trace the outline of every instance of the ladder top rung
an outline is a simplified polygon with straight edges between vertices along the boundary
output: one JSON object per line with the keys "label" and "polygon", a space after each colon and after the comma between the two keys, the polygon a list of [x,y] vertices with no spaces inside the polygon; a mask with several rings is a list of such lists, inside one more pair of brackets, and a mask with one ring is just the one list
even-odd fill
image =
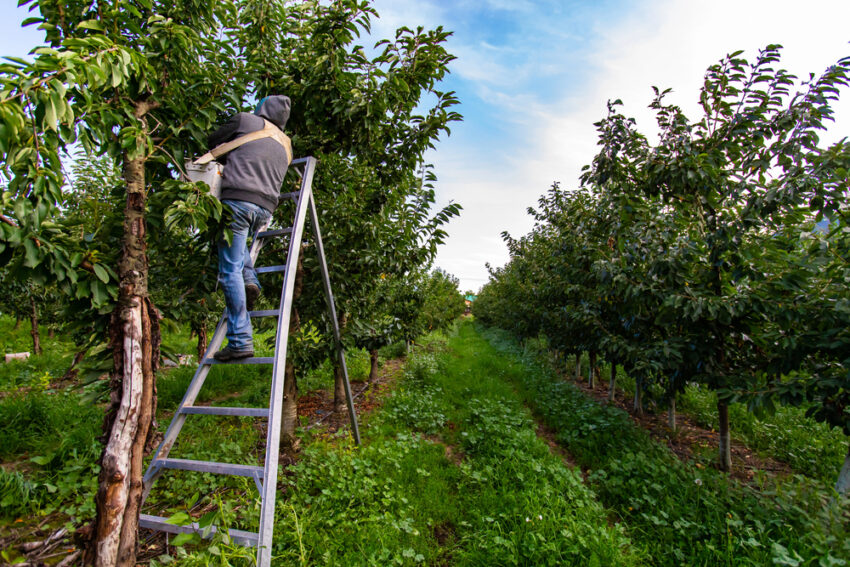
{"label": "ladder top rung", "polygon": [[282,265],[277,266],[269,266],[256,268],[256,272],[259,274],[263,273],[282,272],[286,271],[286,266]]}
{"label": "ladder top rung", "polygon": [[266,408],[223,407],[209,406],[185,406],[178,411],[184,414],[207,415],[230,416],[257,417],[268,417],[270,411]]}
{"label": "ladder top rung", "polygon": [[279,194],[279,199],[278,197],[279,202],[285,200],[293,200],[297,199],[300,193],[298,192],[286,192],[288,193],[283,193]]}
{"label": "ladder top rung", "polygon": [[[200,528],[199,524],[196,521],[188,525],[177,525],[169,523],[167,518],[145,514],[139,514],[139,527],[147,529],[156,530],[174,534],[185,533],[197,533],[203,537],[204,531],[208,531],[207,537],[210,538],[218,531],[217,527],[213,525],[205,529]],[[257,533],[234,529],[228,529],[227,531],[234,543],[247,547],[256,547],[258,543],[259,537]]]}
{"label": "ladder top rung", "polygon": [[279,310],[259,310],[255,311],[248,311],[249,316],[254,318],[261,317],[271,317],[279,315]]}
{"label": "ladder top rung", "polygon": [[183,459],[165,458],[167,459],[158,459],[154,461],[153,465],[158,465],[164,468],[176,470],[181,470],[238,476],[253,477],[257,476],[262,477],[264,473],[264,468],[259,466],[233,464]]}
{"label": "ladder top rung", "polygon": [[292,227],[288,227],[281,229],[276,229],[259,232],[257,235],[258,238],[262,238],[285,235],[292,233]]}
{"label": "ladder top rung", "polygon": [[274,364],[274,357],[246,357],[248,358],[237,359],[224,362],[211,358],[207,358],[203,360],[203,364],[209,365],[232,364]]}

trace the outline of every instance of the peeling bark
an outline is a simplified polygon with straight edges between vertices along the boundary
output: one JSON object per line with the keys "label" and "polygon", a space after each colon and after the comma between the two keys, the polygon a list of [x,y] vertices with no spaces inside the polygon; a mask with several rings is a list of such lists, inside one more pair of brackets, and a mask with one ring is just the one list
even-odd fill
{"label": "peeling bark", "polygon": [[[110,333],[113,355],[112,392],[104,424],[105,444],[101,457],[101,469],[96,497],[96,515],[85,561],[98,567],[131,567],[135,565],[139,509],[141,505],[143,458],[155,427],[156,397],[155,372],[158,366],[160,341],[159,316],[148,297],[148,260],[146,254],[146,229],[145,216],[146,196],[144,158],[131,159],[125,153],[123,174],[127,196],[124,218],[121,255],[118,264],[119,289],[118,302],[112,316]],[[144,144],[146,129],[143,116],[156,104],[137,101],[135,115],[141,122],[143,133],[136,143]]]}
{"label": "peeling bark", "polygon": [[719,445],[719,453],[718,468],[723,471],[730,472],[732,468],[731,456],[730,430],[728,404],[718,401],[719,432],[720,436]]}

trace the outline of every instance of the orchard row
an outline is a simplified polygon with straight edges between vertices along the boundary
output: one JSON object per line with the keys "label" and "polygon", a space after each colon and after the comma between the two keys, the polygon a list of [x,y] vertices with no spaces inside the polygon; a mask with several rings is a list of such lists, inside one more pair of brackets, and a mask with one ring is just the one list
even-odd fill
{"label": "orchard row", "polygon": [[[832,117],[834,103],[849,80],[850,58],[842,59],[824,73],[802,82],[778,67],[779,46],[768,46],[751,62],[735,52],[708,69],[700,96],[702,114],[694,121],[657,89],[652,104],[661,134],[654,144],[620,110],[620,101],[610,102],[608,116],[597,124],[600,152],[584,170],[578,190],[564,190],[556,183],[529,213],[537,223],[531,233],[516,240],[504,234],[511,255],[508,265],[494,270],[474,305],[475,317],[526,338],[545,335],[551,346],[566,355],[601,357],[622,368],[636,380],[637,390],[672,404],[688,383],[699,383],[717,392],[720,429],[720,469],[731,468],[728,408],[732,401],[746,402],[753,411],[771,411],[778,403],[804,407],[809,416],[850,433],[850,235],[847,197],[850,146],[843,140],[826,148],[818,137]],[[846,492],[850,483],[850,456],[838,479],[838,491]]]}

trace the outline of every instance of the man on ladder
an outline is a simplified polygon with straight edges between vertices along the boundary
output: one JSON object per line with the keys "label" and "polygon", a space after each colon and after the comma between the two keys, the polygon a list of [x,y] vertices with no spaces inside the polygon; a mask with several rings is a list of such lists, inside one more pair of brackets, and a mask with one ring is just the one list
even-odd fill
{"label": "man on ladder", "polygon": [[[248,314],[259,296],[261,288],[247,246],[248,234],[254,235],[267,224],[277,204],[281,186],[289,164],[292,160],[291,147],[285,147],[278,137],[267,137],[248,142],[218,158],[225,165],[221,187],[221,202],[228,205],[232,212],[231,230],[233,235],[230,245],[223,237],[218,243],[219,257],[219,279],[223,288],[227,310],[227,346],[212,355],[217,361],[224,362],[254,356],[251,321]],[[208,137],[208,147],[215,147],[266,127],[269,122],[282,132],[289,117],[291,101],[288,96],[276,95],[262,98],[253,114],[242,112],[236,114]]]}

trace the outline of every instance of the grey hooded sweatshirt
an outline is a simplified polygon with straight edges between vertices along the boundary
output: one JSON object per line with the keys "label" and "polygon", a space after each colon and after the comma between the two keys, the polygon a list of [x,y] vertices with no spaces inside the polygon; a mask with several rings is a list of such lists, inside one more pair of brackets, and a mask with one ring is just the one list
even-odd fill
{"label": "grey hooded sweatshirt", "polygon": [[[218,161],[224,164],[223,177],[220,198],[247,201],[258,205],[273,212],[278,204],[278,198],[288,165],[286,152],[280,143],[270,137],[249,142],[220,157]],[[265,128],[263,118],[276,125],[282,131],[290,115],[290,100],[288,96],[276,95],[263,99],[255,114],[241,112],[234,115],[222,126],[208,137],[208,147],[212,148],[251,132]]]}

